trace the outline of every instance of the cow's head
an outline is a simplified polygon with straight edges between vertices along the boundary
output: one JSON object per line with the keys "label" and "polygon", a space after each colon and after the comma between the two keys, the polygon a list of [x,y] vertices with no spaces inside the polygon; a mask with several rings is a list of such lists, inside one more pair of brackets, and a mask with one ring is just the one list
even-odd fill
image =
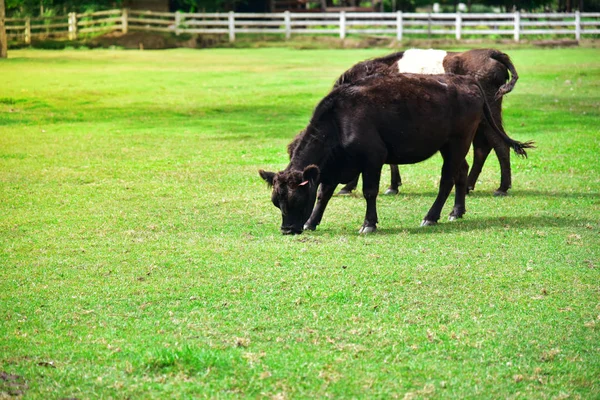
{"label": "cow's head", "polygon": [[282,218],[281,230],[282,234],[298,234],[302,233],[304,224],[310,216],[315,202],[319,175],[319,168],[315,165],[309,165],[302,171],[287,170],[276,173],[259,170],[259,175],[273,188],[271,198],[274,205],[281,210]]}

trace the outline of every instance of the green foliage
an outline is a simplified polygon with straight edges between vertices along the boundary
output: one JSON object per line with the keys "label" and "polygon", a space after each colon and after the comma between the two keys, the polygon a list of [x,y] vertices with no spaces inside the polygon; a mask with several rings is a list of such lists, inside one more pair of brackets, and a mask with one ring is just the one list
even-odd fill
{"label": "green foliage", "polygon": [[236,5],[247,3],[247,0],[174,0],[170,5],[175,9],[185,12],[209,12],[230,11],[234,9]]}
{"label": "green foliage", "polygon": [[6,0],[6,12],[9,17],[39,16],[60,15],[65,15],[70,12],[81,12],[96,11],[121,7],[122,0]]}
{"label": "green foliage", "polygon": [[366,210],[361,195],[332,199],[319,230],[292,237],[279,235],[280,212],[269,202],[269,190],[256,172],[260,168],[279,170],[287,164],[286,144],[308,121],[313,109],[341,72],[357,61],[385,54],[388,50],[298,50],[275,48],[143,51],[78,50],[62,51],[16,50],[2,64],[0,114],[0,397],[49,398],[572,398],[599,398],[600,332],[598,285],[600,281],[599,204],[600,60],[597,49],[508,50],[521,76],[514,92],[505,97],[504,124],[513,138],[538,142],[527,160],[513,158],[513,189],[506,199],[491,196],[499,181],[499,165],[491,155],[475,192],[468,199],[465,219],[424,229],[418,224],[436,196],[441,164],[437,156],[423,163],[401,167],[404,183],[398,196],[378,198],[379,232],[366,237],[356,234]]}

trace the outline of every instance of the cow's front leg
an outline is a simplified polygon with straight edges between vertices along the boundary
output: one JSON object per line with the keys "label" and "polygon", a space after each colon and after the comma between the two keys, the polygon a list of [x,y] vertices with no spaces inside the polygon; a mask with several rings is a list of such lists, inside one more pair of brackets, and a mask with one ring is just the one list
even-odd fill
{"label": "cow's front leg", "polygon": [[363,172],[363,195],[366,201],[366,213],[364,222],[358,233],[365,234],[375,232],[377,228],[378,216],[377,217],[376,201],[379,190],[380,177],[381,173],[381,164],[378,168],[374,167]]}
{"label": "cow's front leg", "polygon": [[315,230],[320,223],[326,207],[334,192],[337,185],[335,184],[330,184],[322,183],[320,186],[315,207],[304,227],[305,230]]}

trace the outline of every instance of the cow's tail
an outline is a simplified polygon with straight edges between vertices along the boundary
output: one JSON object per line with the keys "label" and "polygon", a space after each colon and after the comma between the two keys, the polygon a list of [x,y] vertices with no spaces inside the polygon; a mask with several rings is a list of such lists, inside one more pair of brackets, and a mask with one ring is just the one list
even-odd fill
{"label": "cow's tail", "polygon": [[475,82],[479,88],[483,101],[483,107],[484,115],[488,123],[505,143],[511,147],[515,152],[519,156],[527,157],[527,153],[525,149],[530,148],[535,148],[533,141],[522,142],[516,141],[512,139],[501,129],[497,126],[486,98],[484,90],[478,82]]}
{"label": "cow's tail", "polygon": [[515,86],[518,79],[519,78],[516,70],[513,64],[508,55],[502,52],[495,50],[493,50],[490,55],[490,58],[494,59],[502,64],[510,71],[511,79],[506,83],[499,88],[495,96],[496,100],[500,99],[504,95],[512,91]]}

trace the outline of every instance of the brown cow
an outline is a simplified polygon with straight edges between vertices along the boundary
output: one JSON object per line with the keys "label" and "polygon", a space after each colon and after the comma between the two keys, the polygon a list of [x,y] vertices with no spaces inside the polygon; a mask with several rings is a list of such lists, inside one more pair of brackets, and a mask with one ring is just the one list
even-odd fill
{"label": "brown cow", "polygon": [[[493,117],[498,126],[502,129],[502,96],[513,89],[518,78],[518,74],[508,55],[493,49],[478,49],[461,52],[448,52],[441,50],[426,50],[412,49],[403,52],[399,52],[383,57],[361,62],[355,65],[340,76],[334,86],[351,83],[370,75],[377,74],[419,73],[430,74],[438,74],[449,73],[460,75],[468,75],[476,78],[486,93],[486,97],[492,111]],[[501,182],[499,188],[495,191],[494,195],[506,195],[511,183],[510,149],[505,143],[499,140],[492,127],[484,120],[478,128],[473,141],[474,154],[472,167],[468,177],[468,190],[474,190],[478,178],[488,155],[493,147],[498,158],[501,169]],[[401,179],[396,165],[391,165],[391,184],[385,194],[397,194]],[[340,194],[347,194],[356,188],[358,177],[340,190]],[[510,70],[511,79],[507,82]]]}
{"label": "brown cow", "polygon": [[[467,76],[445,75],[377,75],[368,77],[350,84],[340,84],[318,104],[306,129],[300,133],[289,147],[291,153],[290,162],[286,169],[277,173],[260,170],[259,175],[272,186],[272,202],[282,213],[281,233],[296,234],[306,229],[314,230],[320,222],[325,209],[338,183],[348,182],[359,174],[363,173],[363,194],[367,202],[366,216],[359,233],[367,233],[376,231],[377,218],[376,203],[382,166],[386,163],[409,164],[420,162],[440,151],[443,162],[438,196],[421,225],[433,225],[438,221],[444,203],[455,184],[455,203],[449,219],[461,218],[465,211],[465,201],[468,165],[465,158],[480,122],[485,118],[501,140],[521,155],[526,156],[525,148],[532,147],[530,143],[521,143],[511,139],[495,125],[483,91],[475,79]],[[313,209],[319,184],[321,184],[317,205]]]}

